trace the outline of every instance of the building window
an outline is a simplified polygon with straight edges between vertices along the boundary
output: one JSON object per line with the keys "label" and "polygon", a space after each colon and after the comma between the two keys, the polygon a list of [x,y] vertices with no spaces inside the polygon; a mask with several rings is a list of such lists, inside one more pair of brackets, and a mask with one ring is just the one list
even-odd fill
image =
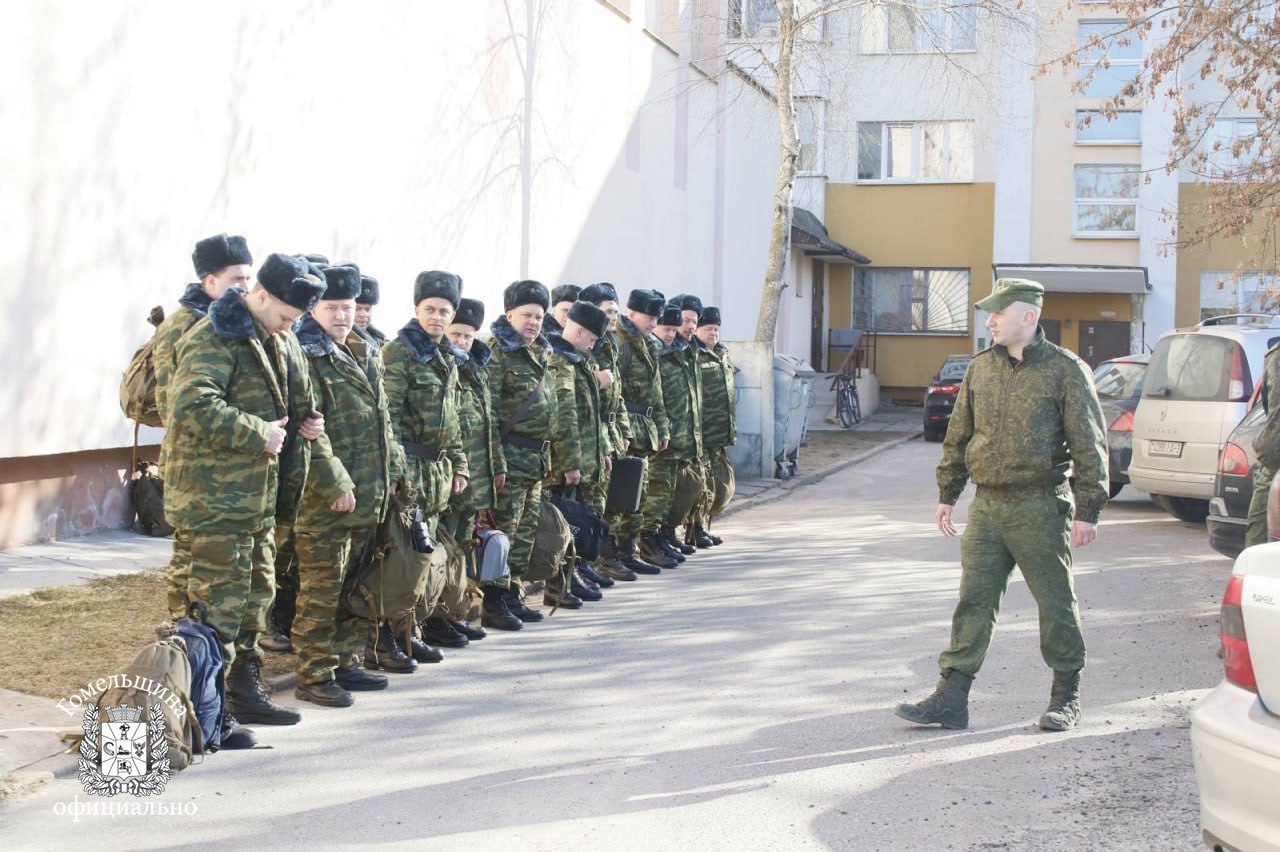
{"label": "building window", "polygon": [[861,268],[855,270],[852,327],[888,333],[967,334],[969,330],[970,302],[969,293],[970,272],[964,269]]}
{"label": "building window", "polygon": [[[1126,21],[1080,21],[1078,25],[1077,41],[1081,49],[1078,79],[1087,82],[1081,96],[1089,98],[1113,98],[1138,75],[1143,51],[1138,32],[1129,30]],[[1095,37],[1100,41],[1097,45],[1090,47]]]}
{"label": "building window", "polygon": [[1258,120],[1253,118],[1218,118],[1206,130],[1202,145],[1207,159],[1203,167],[1208,177],[1229,180],[1243,180],[1248,178],[1261,153],[1263,142],[1258,132]]}
{"label": "building window", "polygon": [[1121,111],[1110,117],[1105,116],[1100,110],[1076,110],[1076,143],[1086,145],[1121,145],[1140,144],[1140,137],[1141,111]]}
{"label": "building window", "polygon": [[1075,236],[1114,236],[1128,237],[1137,235],[1138,194],[1141,179],[1138,165],[1077,165],[1075,169]]}
{"label": "building window", "polygon": [[[776,39],[779,34],[779,13],[775,0],[729,0],[729,34],[731,38],[744,39]],[[814,16],[813,20],[800,33],[802,38],[810,40],[822,39],[826,14]],[[795,13],[798,19],[816,13],[823,4],[823,0],[795,0]]]}
{"label": "building window", "polygon": [[858,122],[858,180],[889,182],[965,182],[973,180],[974,149],[972,121],[934,121],[930,122]]}
{"label": "building window", "polygon": [[820,174],[824,173],[823,146],[825,103],[821,98],[796,98],[795,103],[795,118],[800,147],[797,167],[800,174]]}
{"label": "building window", "polygon": [[859,49],[865,54],[968,52],[976,50],[977,4],[947,0],[926,0],[913,4],[884,3],[873,0],[860,8]]}
{"label": "building window", "polygon": [[1275,313],[1280,305],[1280,294],[1276,290],[1277,281],[1274,274],[1251,270],[1241,271],[1238,277],[1234,270],[1203,270],[1200,277],[1201,302],[1200,319],[1230,314],[1243,313]]}

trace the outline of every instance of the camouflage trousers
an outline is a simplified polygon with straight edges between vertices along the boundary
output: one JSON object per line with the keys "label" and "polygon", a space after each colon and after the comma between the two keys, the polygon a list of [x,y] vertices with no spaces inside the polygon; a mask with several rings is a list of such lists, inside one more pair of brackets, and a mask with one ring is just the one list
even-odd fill
{"label": "camouflage trousers", "polygon": [[173,552],[166,573],[166,592],[167,604],[171,620],[187,617],[189,600],[187,592],[191,571],[191,534],[189,530],[175,529],[173,536]]}
{"label": "camouflage trousers", "polygon": [[508,536],[511,546],[508,562],[511,574],[511,580],[516,581],[527,572],[533,550],[541,508],[542,477],[530,478],[509,471],[505,487],[498,493],[494,513],[498,528]]}
{"label": "camouflage trousers", "polygon": [[204,604],[204,621],[219,634],[225,661],[229,664],[239,656],[252,660],[262,660],[262,652],[257,643],[259,636],[265,629],[266,614],[275,594],[274,570],[275,548],[273,522],[256,531],[240,534],[190,531],[191,563],[186,595],[192,602]]}
{"label": "camouflage trousers", "polygon": [[351,529],[304,529],[294,533],[299,584],[296,609],[291,636],[297,657],[296,673],[300,684],[314,684],[333,680],[338,666],[353,664],[365,624],[340,605],[345,576],[365,549],[373,532],[373,528]]}
{"label": "camouflage trousers", "polygon": [[1244,542],[1245,547],[1268,542],[1269,535],[1267,517],[1267,505],[1271,483],[1276,471],[1260,466],[1254,473],[1254,489],[1249,507],[1246,534]]}
{"label": "camouflage trousers", "polygon": [[[437,617],[452,621],[465,620],[470,610],[471,601],[469,593],[465,559],[450,559],[446,566],[446,573],[443,592],[434,606],[429,606],[430,601],[420,601],[418,608],[418,618]],[[452,509],[440,517],[438,529],[459,545],[472,539],[475,514],[473,510],[460,510]]]}
{"label": "camouflage trousers", "polygon": [[1085,648],[1071,571],[1070,533],[1075,506],[1069,494],[1031,496],[1017,502],[994,501],[979,492],[972,503],[961,542],[962,571],[959,598],[953,617],[951,645],[939,658],[940,669],[954,669],[972,677],[980,670],[991,641],[999,609],[1016,563],[1039,608],[1040,649],[1045,662],[1056,671],[1071,672],[1085,667]]}
{"label": "camouflage trousers", "polygon": [[723,447],[709,449],[706,457],[702,461],[706,486],[703,495],[691,513],[688,522],[705,529],[710,527],[712,520],[720,514],[732,499],[735,488],[734,472]]}
{"label": "camouflage trousers", "polygon": [[654,462],[659,454],[638,452],[629,455],[647,459],[642,479],[640,511],[633,514],[614,513],[607,518],[610,525],[610,533],[613,540],[619,542],[634,539],[645,529],[646,509],[654,477],[653,468]]}
{"label": "camouflage trousers", "polygon": [[590,482],[584,481],[579,486],[580,499],[586,504],[596,509],[603,514],[606,506],[609,483],[609,474],[602,471],[599,477]]}

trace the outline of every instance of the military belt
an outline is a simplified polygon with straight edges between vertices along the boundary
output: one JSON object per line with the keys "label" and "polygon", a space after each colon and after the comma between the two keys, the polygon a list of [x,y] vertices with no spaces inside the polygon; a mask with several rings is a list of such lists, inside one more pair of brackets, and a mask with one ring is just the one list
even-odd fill
{"label": "military belt", "polygon": [[641,415],[652,418],[653,410],[652,406],[644,406],[628,401],[624,401],[625,409],[631,413]]}
{"label": "military belt", "polygon": [[403,441],[403,448],[406,454],[421,459],[437,462],[443,462],[446,458],[446,451],[443,449],[437,449],[429,448],[419,444],[408,441]]}
{"label": "military belt", "polygon": [[602,422],[609,425],[613,425],[616,420],[616,414],[613,412],[601,412],[601,418]]}
{"label": "military belt", "polygon": [[512,434],[504,437],[502,442],[518,447],[531,450],[538,452],[545,453],[550,451],[550,440],[540,441]]}
{"label": "military belt", "polygon": [[1013,502],[1030,498],[1050,496],[1066,496],[1071,494],[1070,483],[1065,481],[1056,485],[1032,485],[1028,484],[1012,485],[976,485],[975,496],[984,498],[999,502]]}

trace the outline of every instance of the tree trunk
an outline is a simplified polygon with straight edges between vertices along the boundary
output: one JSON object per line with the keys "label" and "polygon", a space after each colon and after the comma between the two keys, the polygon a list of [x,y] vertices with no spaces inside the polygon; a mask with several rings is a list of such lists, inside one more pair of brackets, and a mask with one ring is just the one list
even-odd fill
{"label": "tree trunk", "polygon": [[793,192],[797,169],[799,151],[792,94],[792,65],[795,36],[795,0],[778,0],[779,22],[778,53],[775,84],[775,92],[779,121],[781,154],[774,197],[774,206],[764,283],[755,337],[756,342],[774,343],[779,310],[784,285],[783,275],[789,250]]}

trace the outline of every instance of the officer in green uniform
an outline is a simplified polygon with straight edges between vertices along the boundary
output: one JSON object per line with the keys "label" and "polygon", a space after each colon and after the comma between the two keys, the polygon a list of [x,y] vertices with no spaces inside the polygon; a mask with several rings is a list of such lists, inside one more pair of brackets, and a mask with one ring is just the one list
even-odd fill
{"label": "officer in green uniform", "polygon": [[[506,481],[506,465],[491,404],[487,367],[492,353],[488,346],[475,338],[484,321],[484,304],[480,300],[461,298],[457,313],[446,331],[458,363],[458,413],[464,453],[467,457],[470,475],[467,488],[451,498],[448,510],[441,519],[440,525],[455,542],[462,543],[471,538],[477,512],[491,512]],[[466,620],[470,604],[465,566],[456,564],[457,574],[447,580],[444,592],[434,611],[420,623],[424,641],[447,647],[465,647],[472,639],[483,639],[486,635],[484,628],[470,625]],[[519,629],[523,623],[512,614],[504,629]]]}
{"label": "officer in green uniform", "polygon": [[504,290],[504,314],[490,325],[492,336],[486,343],[493,353],[489,374],[491,399],[507,468],[506,486],[498,493],[495,510],[496,523],[512,542],[508,561],[511,575],[508,584],[488,583],[483,587],[482,625],[501,629],[510,624],[509,613],[526,623],[540,621],[544,616],[523,603],[521,579],[529,569],[541,507],[542,484],[550,469],[550,452],[555,410],[555,395],[547,377],[547,343],[541,332],[544,316],[550,305],[550,295],[545,285],[531,279],[514,282]]}
{"label": "officer in green uniform", "polygon": [[170,430],[165,497],[166,516],[190,536],[192,565],[187,594],[204,621],[218,633],[228,667],[227,694],[229,708],[241,721],[274,724],[296,724],[301,715],[271,702],[261,679],[261,651],[257,644],[274,591],[274,526],[277,516],[292,522],[303,481],[313,476],[315,493],[332,503],[355,486],[331,451],[303,356],[289,327],[316,304],[326,285],[310,276],[303,261],[273,253],[258,271],[258,284],[249,294],[233,287],[210,306],[209,313],[178,341],[176,368],[169,397]]}
{"label": "officer in green uniform", "polygon": [[709,504],[704,502],[695,508],[692,520],[695,540],[700,540],[704,534],[713,546],[723,542],[709,531],[712,520],[722,512],[732,498],[735,482],[733,469],[724,448],[736,444],[736,389],[734,379],[736,370],[725,347],[720,341],[721,314],[717,307],[705,306],[699,319],[695,335],[702,345],[699,351],[699,364],[702,382],[702,417],[704,450],[711,472],[713,497]]}
{"label": "officer in green uniform", "polygon": [[[414,288],[415,319],[409,321],[382,350],[386,369],[385,380],[393,433],[403,449],[412,481],[418,486],[419,507],[433,534],[452,497],[466,490],[470,475],[457,413],[457,361],[445,332],[459,305],[462,279],[453,273],[432,270],[418,274]],[[378,641],[366,647],[366,666],[375,665],[389,671],[411,671],[413,662],[437,662],[443,658],[438,650],[412,636],[416,613],[412,610],[391,614],[379,630]],[[436,601],[428,601],[425,608],[433,609]]]}
{"label": "officer in green uniform", "polygon": [[665,308],[655,332],[662,346],[659,360],[664,408],[671,435],[667,448],[651,456],[649,477],[643,506],[644,528],[641,536],[640,555],[651,563],[666,558],[679,564],[685,560],[684,554],[674,548],[664,534],[676,496],[678,474],[685,479],[696,479],[695,489],[701,493],[701,439],[699,373],[694,349],[679,333],[684,321],[681,306],[671,302]]}
{"label": "officer in green uniform", "polygon": [[1254,489],[1249,508],[1245,542],[1246,547],[1268,542],[1269,536],[1267,518],[1267,507],[1272,479],[1280,468],[1280,343],[1267,352],[1264,361],[1264,382],[1261,401],[1267,416],[1263,426],[1254,439],[1254,448],[1259,464],[1254,477]]}
{"label": "officer in green uniform", "polygon": [[576,285],[568,284],[563,284],[551,289],[551,311],[544,317],[542,332],[544,337],[552,333],[563,333],[568,313],[572,306],[579,298],[582,288]]}
{"label": "officer in green uniform", "polygon": [[[659,359],[660,343],[652,336],[665,305],[665,296],[653,289],[635,289],[628,295],[627,316],[620,319],[616,334],[619,348],[618,367],[623,399],[631,435],[628,454],[650,460],[645,470],[647,480],[654,455],[666,449],[670,439],[670,430],[663,405]],[[623,566],[638,574],[656,574],[664,567],[675,567],[675,559],[665,558],[657,565],[637,554],[636,540],[644,529],[643,504],[640,511],[632,514],[616,514],[609,517],[612,553]]]}
{"label": "officer in green uniform", "polygon": [[[210,305],[233,286],[248,290],[252,271],[252,257],[244,237],[223,233],[200,240],[195,246],[192,259],[198,281],[187,285],[179,301],[180,307],[158,326],[153,338],[153,360],[156,382],[156,403],[162,426],[168,427],[168,399],[169,387],[176,368],[176,343],[196,322],[207,314]],[[186,530],[175,530],[173,541],[173,554],[167,570],[167,601],[171,617],[177,619],[187,615],[186,588],[190,571],[190,543]],[[168,441],[162,442],[159,465],[163,474]]]}
{"label": "officer in green uniform", "polygon": [[985,657],[1012,570],[1017,564],[1038,605],[1042,656],[1054,672],[1050,703],[1038,724],[1047,731],[1072,729],[1080,716],[1079,686],[1086,655],[1071,572],[1071,546],[1086,546],[1096,538],[1096,523],[1108,495],[1106,429],[1089,368],[1073,353],[1047,341],[1038,321],[1043,300],[1042,285],[1022,279],[1000,279],[977,307],[991,314],[986,324],[994,345],[973,358],[956,401],[937,474],[940,498],[935,518],[942,534],[954,537],[953,508],[968,479],[977,487],[961,543],[962,571],[959,602],[953,616],[951,645],[938,659],[943,675],[934,693],[919,704],[899,704],[896,714],[918,724],[940,723],[947,728],[968,727],[968,690]]}
{"label": "officer in green uniform", "polygon": [[356,299],[356,326],[364,332],[380,348],[385,345],[387,338],[385,334],[372,325],[372,308],[378,304],[380,297],[380,287],[377,279],[367,275],[361,274],[361,293]]}
{"label": "officer in green uniform", "polygon": [[314,478],[307,482],[294,528],[299,580],[296,615],[291,636],[298,656],[296,698],[327,706],[344,707],[354,703],[348,690],[373,690],[387,687],[387,678],[360,670],[356,653],[359,635],[357,620],[339,604],[345,576],[360,559],[388,508],[393,483],[404,478],[404,459],[392,437],[383,382],[383,367],[376,345],[355,326],[355,300],[361,289],[359,269],[351,264],[324,268],[327,287],[321,302],[300,322],[295,335],[306,358],[333,451],[355,483],[354,489],[331,503],[318,494]]}

